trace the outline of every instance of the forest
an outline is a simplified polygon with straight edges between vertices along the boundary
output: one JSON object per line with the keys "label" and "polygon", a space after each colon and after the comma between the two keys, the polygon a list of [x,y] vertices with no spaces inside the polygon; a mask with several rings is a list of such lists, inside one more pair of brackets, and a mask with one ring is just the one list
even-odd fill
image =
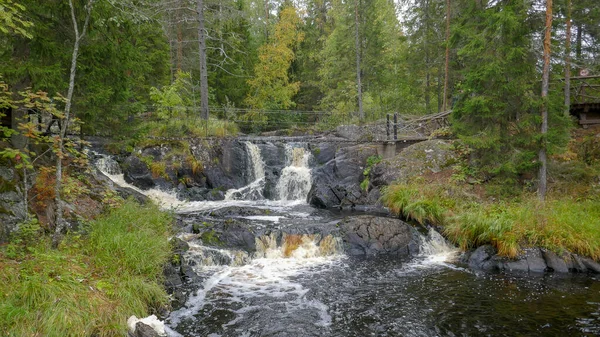
{"label": "forest", "polygon": [[[111,140],[103,149],[118,160],[124,171],[141,165],[153,184],[158,181],[173,189],[204,191],[200,201],[223,201],[227,191],[239,191],[247,182],[280,178],[288,166],[280,162],[271,174],[257,171],[259,161],[289,160],[305,171],[302,203],[320,207],[311,202],[319,169],[347,154],[344,145],[332,149],[323,144],[281,149],[289,159],[239,141],[238,149],[225,143],[241,135],[326,135],[352,124],[362,131],[384,125],[387,115],[397,113],[405,119],[448,112],[448,123],[423,140],[428,145],[449,141],[429,152],[452,153],[444,168],[375,186],[382,170],[407,169],[357,144],[356,158],[332,171],[350,172],[359,197],[386,208],[389,214],[417,226],[437,228],[447,240],[466,252],[490,245],[501,258],[518,259],[527,247],[588,258],[586,266],[567,270],[600,270],[600,138],[597,125],[600,121],[600,7],[595,0],[48,0],[0,0],[0,259],[0,294],[6,293],[6,301],[0,301],[0,335],[95,336],[123,335],[126,319],[131,314],[167,313],[175,295],[165,290],[165,269],[176,268],[185,278],[183,254],[171,239],[181,215],[150,204],[138,204],[93,170],[86,140],[94,137]],[[219,227],[202,218],[192,228],[206,243],[220,248]],[[238,150],[248,154],[234,184],[222,169]],[[591,122],[576,107],[586,102],[592,104]],[[296,237],[288,253],[305,243],[306,237]],[[210,144],[214,139],[225,140],[216,151]],[[375,189],[378,197],[366,198]],[[381,170],[380,162],[392,165]]]}

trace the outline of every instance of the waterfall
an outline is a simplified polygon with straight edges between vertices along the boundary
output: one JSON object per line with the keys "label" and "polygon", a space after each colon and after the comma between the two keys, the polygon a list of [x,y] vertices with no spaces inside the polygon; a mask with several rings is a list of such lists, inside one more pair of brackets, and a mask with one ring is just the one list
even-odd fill
{"label": "waterfall", "polygon": [[148,190],[142,190],[126,182],[123,174],[118,163],[111,157],[106,155],[96,153],[100,158],[94,163],[97,169],[111,180],[116,185],[124,188],[128,188],[148,197],[158,204],[161,207],[165,209],[174,209],[179,207],[184,204],[183,202],[178,200],[175,194],[157,189],[153,188]]}
{"label": "waterfall", "polygon": [[265,165],[261,155],[260,147],[248,141],[244,143],[248,154],[250,165],[248,165],[248,176],[252,179],[251,183],[241,188],[228,190],[225,196],[225,200],[259,200],[264,198],[263,193],[265,185]]}
{"label": "waterfall", "polygon": [[292,147],[286,144],[286,154],[288,161],[288,165],[283,169],[276,188],[279,200],[306,200],[308,194],[310,190],[312,181],[311,172],[309,166],[310,152],[306,151],[303,147]]}
{"label": "waterfall", "polygon": [[457,248],[445,240],[443,236],[432,228],[431,228],[426,236],[421,236],[421,240],[419,250],[419,256],[415,259],[406,265],[405,270],[414,270],[439,266],[445,266],[451,268],[456,268],[447,262],[453,262],[459,251]]}
{"label": "waterfall", "polygon": [[342,256],[344,253],[343,243],[340,237],[334,236],[330,234],[323,237],[321,234],[296,234],[282,233],[274,231],[269,234],[262,235],[255,237],[255,241],[256,251],[251,254],[243,250],[233,249],[224,249],[207,246],[203,244],[200,236],[195,234],[181,234],[177,237],[188,242],[189,249],[185,254],[185,259],[194,261],[194,265],[200,268],[208,266],[242,266],[248,264],[257,259],[307,259],[334,256]]}

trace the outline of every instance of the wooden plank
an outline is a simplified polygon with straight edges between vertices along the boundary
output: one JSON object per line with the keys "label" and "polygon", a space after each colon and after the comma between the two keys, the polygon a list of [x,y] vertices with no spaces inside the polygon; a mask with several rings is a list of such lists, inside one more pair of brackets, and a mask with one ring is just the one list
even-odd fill
{"label": "wooden plank", "polygon": [[579,123],[581,125],[600,124],[600,119],[588,119],[586,120],[580,120]]}

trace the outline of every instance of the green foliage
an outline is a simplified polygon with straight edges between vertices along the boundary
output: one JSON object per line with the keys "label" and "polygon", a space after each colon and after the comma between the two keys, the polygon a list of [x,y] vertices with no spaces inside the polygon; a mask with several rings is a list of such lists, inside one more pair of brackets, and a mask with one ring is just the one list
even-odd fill
{"label": "green foliage", "polygon": [[363,180],[360,185],[361,189],[367,192],[368,192],[368,188],[370,183],[369,180],[370,170],[371,172],[372,167],[381,162],[382,158],[382,157],[378,155],[374,155],[369,157],[368,157],[366,161],[366,167],[363,172],[364,179]]}
{"label": "green foliage", "polygon": [[180,118],[193,113],[188,111],[189,107],[194,106],[196,102],[200,102],[199,91],[198,87],[195,90],[191,80],[191,74],[178,71],[176,75],[175,80],[173,83],[160,89],[154,87],[150,88],[150,97],[156,107],[156,112],[158,119],[165,121],[172,118]]}
{"label": "green foliage", "polygon": [[[542,102],[539,94],[540,90],[535,79],[540,77],[535,67],[538,60],[533,47],[533,35],[536,31],[530,27],[534,24],[530,15],[532,2],[498,2],[485,7],[473,2],[466,1],[460,17],[453,27],[452,43],[457,49],[457,63],[464,65],[461,70],[461,82],[456,85],[455,103],[452,116],[453,129],[456,135],[475,151],[471,165],[478,166],[482,171],[496,175],[515,176],[522,173],[534,171],[537,165],[536,159],[538,148],[546,141],[553,151],[565,147],[569,121],[563,116],[558,89],[549,101]],[[550,117],[550,132],[546,139],[541,139],[539,135],[539,113],[542,103],[549,107]]]}
{"label": "green foliage", "polygon": [[390,185],[383,190],[382,201],[385,206],[389,208],[391,212],[402,216],[407,219],[415,220],[422,224],[428,223],[436,225],[442,225],[445,220],[443,214],[445,210],[442,208],[436,200],[428,200],[421,196],[416,188],[402,185]]}
{"label": "green foliage", "polygon": [[262,109],[287,109],[295,106],[292,99],[299,89],[300,83],[291,81],[289,74],[290,67],[295,58],[295,50],[303,39],[304,35],[299,29],[301,20],[294,6],[289,4],[280,11],[279,20],[275,27],[274,38],[259,49],[259,60],[254,69],[254,77],[248,81],[250,88],[250,94],[247,99],[247,104],[253,108]]}
{"label": "green foliage", "polygon": [[133,314],[143,318],[149,311],[167,302],[167,296],[162,287],[162,268],[171,254],[168,240],[171,217],[159,211],[156,206],[139,206],[128,200],[122,208],[115,209],[107,216],[92,222],[88,225],[89,237],[68,236],[59,249],[50,249],[50,239],[43,237],[30,244],[26,255],[16,260],[11,259],[5,251],[0,253],[0,292],[4,295],[0,305],[0,332],[5,335],[24,336],[34,335],[53,336],[113,336],[126,334],[126,318]]}
{"label": "green foliage", "polygon": [[[414,99],[412,95],[405,76],[406,66],[404,59],[406,48],[394,6],[390,1],[373,0],[353,2],[333,1],[329,10],[328,15],[333,25],[331,33],[326,36],[323,48],[320,53],[320,65],[319,69],[320,89],[323,95],[320,105],[322,109],[341,115],[336,122],[341,124],[351,122],[351,116],[358,110],[356,54],[360,53],[361,63],[361,79],[363,90],[363,105],[368,119],[375,120],[394,110],[412,111]],[[360,13],[358,21],[359,47],[357,52],[355,42],[356,12]]]}
{"label": "green foliage", "polygon": [[27,9],[22,4],[16,3],[12,0],[0,0],[0,33],[7,34],[15,34],[27,38],[32,38],[32,36],[28,30],[33,24],[25,18],[23,14]]}

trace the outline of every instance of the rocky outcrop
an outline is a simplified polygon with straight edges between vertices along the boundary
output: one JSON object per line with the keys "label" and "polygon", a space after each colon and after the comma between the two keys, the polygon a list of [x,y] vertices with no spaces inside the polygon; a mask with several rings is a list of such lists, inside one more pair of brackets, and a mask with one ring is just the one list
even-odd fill
{"label": "rocky outcrop", "polygon": [[266,143],[262,144],[258,144],[265,166],[265,179],[264,198],[269,199],[277,199],[277,194],[276,187],[283,169],[286,165],[286,160],[285,145],[281,143]]}
{"label": "rocky outcrop", "polygon": [[437,173],[443,169],[456,163],[457,157],[455,153],[451,148],[451,143],[448,141],[435,139],[422,142],[409,146],[393,158],[385,159],[371,169],[369,178],[372,185],[377,188],[388,185],[395,181],[406,182],[419,175],[429,172]]}
{"label": "rocky outcrop", "polygon": [[137,150],[122,160],[121,165],[126,182],[145,190],[152,188],[159,188],[165,190],[177,190],[179,198],[193,201],[216,200],[222,200],[226,189],[239,188],[247,184],[249,180],[247,156],[245,146],[240,142],[233,140],[223,140],[209,141],[203,140],[201,141],[192,141],[185,145],[160,145]]}
{"label": "rocky outcrop", "polygon": [[468,252],[463,255],[463,262],[467,263],[470,268],[489,271],[496,270],[503,270],[509,272],[518,272],[541,273],[547,272],[566,273],[570,272],[577,273],[589,272],[592,273],[600,273],[600,264],[590,259],[566,252],[559,255],[549,250],[538,248],[526,248],[523,253],[515,259],[508,259],[497,255],[497,250],[490,245],[484,245],[479,247],[472,252]]}
{"label": "rocky outcrop", "polygon": [[187,262],[184,258],[184,254],[189,248],[188,244],[184,241],[175,237],[170,240],[173,252],[170,262],[165,266],[163,271],[165,288],[172,299],[171,303],[171,307],[177,309],[184,305],[187,298],[187,294],[183,290],[184,283],[195,280],[196,274],[192,271]]}
{"label": "rocky outcrop", "polygon": [[368,157],[377,155],[377,147],[373,145],[369,145],[363,144],[335,149],[335,146],[330,143],[322,143],[312,147],[312,152],[315,157],[317,163],[313,170],[313,185],[308,196],[308,200],[311,205],[322,208],[341,206],[352,206],[360,204],[367,204],[367,193],[360,188],[360,184],[364,178],[363,172],[365,168],[365,164]]}
{"label": "rocky outcrop", "polygon": [[384,254],[402,256],[417,255],[419,251],[420,235],[412,226],[398,219],[365,215],[362,215],[345,218],[340,224],[340,231],[345,243],[347,255],[357,255],[372,256]]}
{"label": "rocky outcrop", "polygon": [[2,166],[0,166],[0,243],[5,242],[10,234],[18,229],[18,223],[25,219],[27,210],[24,202],[22,190],[19,186],[20,179],[13,168]]}

